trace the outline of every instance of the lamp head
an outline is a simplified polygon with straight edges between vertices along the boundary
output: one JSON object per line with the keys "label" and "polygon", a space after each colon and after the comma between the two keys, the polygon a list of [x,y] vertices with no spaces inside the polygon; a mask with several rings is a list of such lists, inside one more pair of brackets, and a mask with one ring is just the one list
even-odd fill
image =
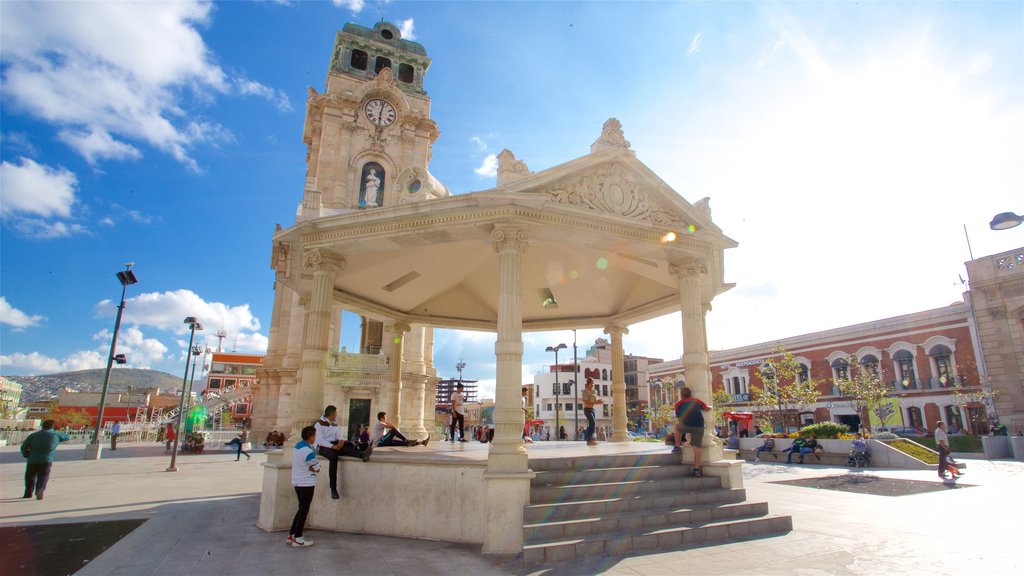
{"label": "lamp head", "polygon": [[125,354],[118,354],[113,357],[114,362],[117,364],[122,365],[127,363],[127,360]]}
{"label": "lamp head", "polygon": [[990,228],[993,230],[1004,230],[1013,228],[1020,225],[1024,221],[1024,217],[1018,215],[1012,212],[1004,212],[994,216],[990,223]]}
{"label": "lamp head", "polygon": [[129,269],[125,269],[127,270],[117,272],[116,275],[120,283],[125,287],[129,285],[133,285],[138,282],[137,278],[134,273]]}

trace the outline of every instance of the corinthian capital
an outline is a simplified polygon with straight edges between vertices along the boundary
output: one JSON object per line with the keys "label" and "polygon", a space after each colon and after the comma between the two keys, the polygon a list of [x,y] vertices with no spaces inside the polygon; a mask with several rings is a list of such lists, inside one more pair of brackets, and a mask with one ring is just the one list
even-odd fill
{"label": "corinthian capital", "polygon": [[676,276],[697,276],[701,274],[708,274],[708,269],[705,260],[694,258],[689,260],[674,263],[670,263],[668,269],[671,275]]}
{"label": "corinthian capital", "polygon": [[304,268],[309,272],[315,272],[322,271],[334,273],[343,270],[346,262],[344,258],[320,248],[310,249],[304,252],[303,259]]}
{"label": "corinthian capital", "polygon": [[491,234],[491,240],[495,252],[499,253],[515,252],[519,254],[525,253],[529,237],[528,231],[516,225],[500,224],[496,224]]}
{"label": "corinthian capital", "polygon": [[386,325],[386,329],[388,333],[395,336],[399,336],[410,331],[411,329],[410,325],[405,322],[398,321],[391,324]]}

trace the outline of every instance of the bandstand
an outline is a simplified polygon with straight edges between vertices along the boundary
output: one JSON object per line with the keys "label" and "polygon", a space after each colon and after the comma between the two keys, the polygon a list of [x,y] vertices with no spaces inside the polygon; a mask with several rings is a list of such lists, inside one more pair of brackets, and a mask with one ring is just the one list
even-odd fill
{"label": "bandstand", "polygon": [[[293,431],[316,420],[326,403],[338,406],[342,430],[383,409],[412,437],[424,437],[433,421],[436,374],[432,363],[433,327],[495,332],[496,367],[495,438],[489,445],[379,449],[367,465],[355,460],[341,464],[341,501],[331,501],[326,490],[318,490],[310,520],[312,528],[479,543],[484,553],[518,553],[524,550],[524,507],[531,501],[531,449],[522,442],[523,413],[520,407],[524,332],[599,327],[610,336],[615,366],[623,364],[623,338],[631,324],[682,310],[683,360],[687,383],[697,397],[711,398],[705,319],[714,298],[732,286],[723,280],[723,251],[737,245],[712,222],[708,198],[691,204],[635,157],[617,119],[609,119],[586,155],[535,173],[506,149],[499,156],[497,183],[493,189],[454,195],[426,170],[431,146],[439,135],[422,82],[430,61],[421,45],[402,39],[399,28],[383,20],[370,29],[349,23],[337,34],[324,93],[310,89],[303,138],[308,146],[306,183],[293,225],[274,232],[271,264],[277,275],[270,341],[254,403],[255,436],[273,428]],[[295,509],[287,450],[267,456],[259,524],[266,530],[287,529]],[[710,432],[704,438],[705,476],[718,477],[725,489],[741,489],[740,462],[724,460]],[[360,351],[338,351],[342,309],[362,316]],[[614,410],[612,442],[599,447],[604,452],[636,449],[626,443],[626,410]],[[615,370],[612,385],[614,406],[626,406],[623,370]]]}

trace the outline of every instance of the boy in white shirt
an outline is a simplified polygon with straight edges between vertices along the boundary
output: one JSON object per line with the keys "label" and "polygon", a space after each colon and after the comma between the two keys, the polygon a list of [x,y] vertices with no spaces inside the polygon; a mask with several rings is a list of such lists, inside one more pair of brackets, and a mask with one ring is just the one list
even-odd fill
{"label": "boy in white shirt", "polygon": [[316,476],[321,468],[313,448],[316,442],[316,429],[313,425],[302,428],[301,434],[302,440],[296,444],[293,454],[292,465],[292,483],[298,499],[298,509],[294,518],[286,543],[294,547],[306,547],[314,545],[313,541],[303,539],[303,530],[313,497],[316,483]]}
{"label": "boy in white shirt", "polygon": [[382,411],[377,413],[377,421],[374,426],[371,436],[370,444],[376,446],[382,447],[391,446],[416,446],[421,444],[425,447],[428,443],[430,438],[429,433],[426,439],[421,442],[417,440],[409,440],[393,425],[386,419],[387,413]]}
{"label": "boy in white shirt", "polygon": [[332,499],[340,499],[337,480],[338,457],[343,456],[359,458],[365,463],[369,460],[373,447],[372,442],[365,451],[357,450],[355,444],[344,439],[334,419],[337,413],[336,406],[330,405],[325,408],[324,415],[314,424],[316,431],[316,441],[317,453],[329,460],[329,477]]}

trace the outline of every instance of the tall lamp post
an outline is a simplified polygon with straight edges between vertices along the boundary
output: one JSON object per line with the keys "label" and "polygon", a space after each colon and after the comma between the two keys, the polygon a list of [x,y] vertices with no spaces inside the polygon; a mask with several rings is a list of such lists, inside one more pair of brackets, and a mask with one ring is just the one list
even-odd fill
{"label": "tall lamp post", "polygon": [[[994,401],[992,400],[991,379],[988,375],[983,350],[978,350],[980,356],[982,373],[981,382],[985,398],[985,402],[989,411],[988,416],[991,424],[998,422],[999,418]],[[1012,229],[1024,223],[1024,216],[1011,212],[1004,212],[995,215],[990,222],[990,229],[997,231]],[[971,306],[970,308],[976,331],[978,326],[977,319],[975,313],[973,293],[971,291],[970,302]],[[979,337],[979,347],[980,349],[980,335]]]}
{"label": "tall lamp post", "polygon": [[558,353],[559,351],[567,348],[566,344],[561,343],[556,346],[548,346],[545,351],[548,352],[554,352],[555,356],[555,370],[556,380],[555,384],[556,404],[556,431],[555,429],[556,440],[561,441],[561,432],[559,412],[561,407],[560,402],[560,397],[561,387],[559,381]]}
{"label": "tall lamp post", "polygon": [[195,376],[197,362],[199,355],[203,354],[203,347],[199,345],[191,345],[192,362],[191,375],[188,386],[187,396],[190,400],[193,387]]}
{"label": "tall lamp post", "polygon": [[574,337],[573,352],[574,350],[574,375],[573,380],[574,402],[575,427],[577,431],[580,429],[579,422],[578,384],[579,378],[579,372],[577,352],[577,344],[576,329],[573,329]]}
{"label": "tall lamp post", "polygon": [[[184,406],[184,401],[189,372],[189,367],[188,358],[186,358],[184,375],[183,376],[181,397],[179,401],[179,406],[176,425],[176,433],[172,448],[171,462],[166,471],[173,472],[177,472],[176,461],[176,456],[181,433],[182,413]],[[198,322],[195,317],[185,317],[184,323],[190,325],[190,339],[188,347],[191,353],[193,348],[195,332],[203,329],[201,323]]]}
{"label": "tall lamp post", "polygon": [[112,367],[115,361],[119,364],[123,364],[127,361],[124,355],[115,355],[116,344],[125,303],[126,287],[135,284],[139,281],[131,270],[134,263],[130,262],[125,264],[126,269],[115,274],[122,286],[122,294],[118,307],[108,360],[98,408],[97,417],[91,444],[86,447],[84,459],[89,460],[100,459],[102,450],[100,442],[101,438],[100,433],[102,426],[107,388],[108,388]]}

